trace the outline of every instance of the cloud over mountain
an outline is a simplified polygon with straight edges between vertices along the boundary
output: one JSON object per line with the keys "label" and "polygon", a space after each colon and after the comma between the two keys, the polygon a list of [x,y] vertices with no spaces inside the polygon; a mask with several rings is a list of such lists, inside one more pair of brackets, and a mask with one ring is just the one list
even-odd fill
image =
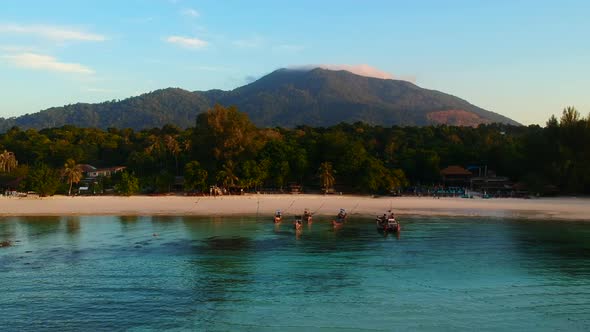
{"label": "cloud over mountain", "polygon": [[347,64],[308,64],[310,65],[292,66],[288,69],[303,70],[311,70],[316,68],[320,68],[324,69],[337,71],[340,70],[345,70],[350,72],[361,76],[378,78],[383,79],[392,79],[395,77],[389,73],[376,68],[366,64],[359,64],[355,65]]}

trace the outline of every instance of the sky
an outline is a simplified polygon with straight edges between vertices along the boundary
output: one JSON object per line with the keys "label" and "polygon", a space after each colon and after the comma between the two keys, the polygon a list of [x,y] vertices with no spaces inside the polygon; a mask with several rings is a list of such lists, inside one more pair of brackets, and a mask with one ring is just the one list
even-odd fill
{"label": "sky", "polygon": [[509,117],[523,124],[544,124],[553,113],[558,117],[565,106],[574,106],[586,117],[590,110],[590,1],[452,0],[377,0],[367,1],[337,0],[202,1],[192,0],[2,0],[0,12],[0,117],[11,117],[77,102],[99,102],[125,98],[168,87],[178,87],[188,90],[235,89],[279,68],[295,68],[319,66],[336,69],[346,69],[370,76],[407,80],[423,87],[453,94],[483,108]]}

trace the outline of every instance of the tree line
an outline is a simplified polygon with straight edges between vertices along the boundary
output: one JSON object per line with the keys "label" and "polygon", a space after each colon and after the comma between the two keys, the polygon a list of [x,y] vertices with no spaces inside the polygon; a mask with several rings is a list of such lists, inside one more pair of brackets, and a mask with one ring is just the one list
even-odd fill
{"label": "tree line", "polygon": [[330,127],[256,128],[246,115],[235,108],[217,105],[208,111],[199,115],[194,126],[184,130],[172,125],[140,131],[112,128],[106,130],[68,126],[41,130],[12,128],[0,136],[0,183],[6,188],[16,185],[23,191],[35,191],[43,195],[72,192],[72,185],[82,180],[81,164],[89,164],[97,167],[126,166],[126,172],[100,181],[101,189],[111,187],[123,194],[144,193],[162,193],[180,189],[190,192],[208,192],[210,185],[247,191],[284,190],[291,184],[301,185],[306,191],[320,191],[335,188],[339,191],[355,193],[382,194],[418,185],[433,186],[441,183],[440,170],[449,165],[482,165],[527,187],[531,192],[544,193],[548,188],[561,194],[589,194],[590,188],[590,116],[584,117],[573,107],[564,108],[560,118],[552,116],[545,125],[517,126],[497,124],[481,125],[477,127],[434,126],[418,127],[390,127],[372,126],[364,123],[342,124]]}

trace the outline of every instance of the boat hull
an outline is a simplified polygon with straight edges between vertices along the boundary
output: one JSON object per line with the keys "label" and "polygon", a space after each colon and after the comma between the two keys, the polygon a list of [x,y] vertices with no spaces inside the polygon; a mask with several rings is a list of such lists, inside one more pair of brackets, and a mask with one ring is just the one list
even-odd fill
{"label": "boat hull", "polygon": [[376,225],[378,231],[396,233],[401,231],[401,225],[394,220],[396,219],[389,219],[386,221],[382,220],[384,219],[377,218]]}
{"label": "boat hull", "polygon": [[377,227],[377,230],[381,232],[396,233],[401,231],[401,227],[398,225],[399,226],[389,227]]}

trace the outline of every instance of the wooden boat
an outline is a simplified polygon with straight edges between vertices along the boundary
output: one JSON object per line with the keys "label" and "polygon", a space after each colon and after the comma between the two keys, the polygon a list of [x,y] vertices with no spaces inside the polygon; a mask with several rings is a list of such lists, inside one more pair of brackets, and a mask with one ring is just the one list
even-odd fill
{"label": "wooden boat", "polygon": [[311,212],[305,211],[303,215],[302,220],[308,223],[312,223],[312,214]]}
{"label": "wooden boat", "polygon": [[274,218],[274,223],[280,223],[282,220],[282,215],[275,215]]}
{"label": "wooden boat", "polygon": [[379,231],[396,233],[401,231],[401,225],[397,222],[395,218],[391,217],[387,218],[388,217],[378,217],[376,218],[376,222],[377,230]]}
{"label": "wooden boat", "polygon": [[294,228],[298,231],[302,229],[303,221],[301,217],[296,215],[294,223]]}
{"label": "wooden boat", "polygon": [[335,219],[336,220],[332,220],[332,223],[333,227],[340,227],[342,226],[344,222],[343,220]]}
{"label": "wooden boat", "polygon": [[334,227],[338,227],[342,225],[346,220],[347,218],[347,214],[344,209],[341,209],[340,211],[334,220],[332,220],[332,224]]}

